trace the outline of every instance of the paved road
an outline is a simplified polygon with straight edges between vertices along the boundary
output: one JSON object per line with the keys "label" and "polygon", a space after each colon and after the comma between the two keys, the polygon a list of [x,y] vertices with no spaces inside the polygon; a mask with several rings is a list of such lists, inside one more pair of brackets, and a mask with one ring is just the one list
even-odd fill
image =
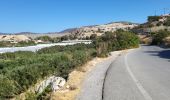
{"label": "paved road", "polygon": [[126,54],[125,54],[117,59],[117,60],[113,62],[108,70],[105,80],[103,94],[103,100],[170,100],[170,49],[164,49],[159,47],[153,46],[141,46],[139,49],[133,50]]}

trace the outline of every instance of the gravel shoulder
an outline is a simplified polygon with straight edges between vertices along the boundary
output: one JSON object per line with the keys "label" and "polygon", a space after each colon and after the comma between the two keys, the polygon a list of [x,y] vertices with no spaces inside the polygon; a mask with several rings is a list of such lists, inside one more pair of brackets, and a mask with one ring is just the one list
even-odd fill
{"label": "gravel shoulder", "polygon": [[106,73],[109,67],[114,60],[124,52],[126,51],[114,51],[116,52],[112,52],[111,54],[112,55],[107,58],[96,64],[96,66],[86,75],[84,80],[83,81],[80,92],[76,98],[76,100],[102,100],[103,85],[105,78]]}

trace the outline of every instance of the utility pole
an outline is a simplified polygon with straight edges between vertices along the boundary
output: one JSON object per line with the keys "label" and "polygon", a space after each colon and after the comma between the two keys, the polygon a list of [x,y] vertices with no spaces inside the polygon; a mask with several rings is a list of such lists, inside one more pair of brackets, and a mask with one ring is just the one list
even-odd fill
{"label": "utility pole", "polygon": [[155,17],[157,15],[157,11],[155,9]]}
{"label": "utility pole", "polygon": [[164,8],[163,11],[165,16],[166,13],[170,13],[170,9],[168,8]]}
{"label": "utility pole", "polygon": [[168,12],[169,15],[170,13],[170,8],[167,8]]}
{"label": "utility pole", "polygon": [[164,12],[164,16],[166,13],[166,8],[164,8],[163,10]]}

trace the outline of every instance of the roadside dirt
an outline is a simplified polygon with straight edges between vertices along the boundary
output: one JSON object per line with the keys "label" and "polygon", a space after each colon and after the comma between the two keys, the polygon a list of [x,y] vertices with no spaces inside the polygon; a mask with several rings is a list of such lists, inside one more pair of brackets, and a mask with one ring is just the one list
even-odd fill
{"label": "roadside dirt", "polygon": [[71,73],[70,72],[69,78],[66,84],[63,88],[56,92],[52,94],[51,98],[53,99],[51,100],[75,100],[75,99],[77,95],[80,91],[83,80],[88,72],[90,72],[96,65],[98,63],[102,61],[108,59],[106,58],[94,58],[94,59],[90,61],[86,64],[80,68],[75,70]]}

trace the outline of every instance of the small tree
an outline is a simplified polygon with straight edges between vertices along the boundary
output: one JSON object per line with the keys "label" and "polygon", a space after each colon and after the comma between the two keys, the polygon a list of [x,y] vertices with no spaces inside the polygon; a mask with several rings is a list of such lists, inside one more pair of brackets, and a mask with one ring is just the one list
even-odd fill
{"label": "small tree", "polygon": [[159,45],[163,43],[163,39],[168,36],[170,35],[170,32],[161,30],[162,31],[157,32],[152,34],[152,37],[153,39],[151,44],[154,45]]}
{"label": "small tree", "polygon": [[167,19],[164,23],[165,26],[170,26],[170,17],[167,17]]}
{"label": "small tree", "polygon": [[48,36],[39,36],[41,37],[37,37],[36,40],[41,40],[47,42],[51,42],[52,40],[52,38]]}
{"label": "small tree", "polygon": [[70,37],[66,35],[61,37],[61,41],[68,40],[69,38]]}
{"label": "small tree", "polygon": [[91,38],[88,36],[86,36],[86,40],[89,40]]}
{"label": "small tree", "polygon": [[97,34],[92,34],[90,37],[91,40],[93,40],[97,38]]}

